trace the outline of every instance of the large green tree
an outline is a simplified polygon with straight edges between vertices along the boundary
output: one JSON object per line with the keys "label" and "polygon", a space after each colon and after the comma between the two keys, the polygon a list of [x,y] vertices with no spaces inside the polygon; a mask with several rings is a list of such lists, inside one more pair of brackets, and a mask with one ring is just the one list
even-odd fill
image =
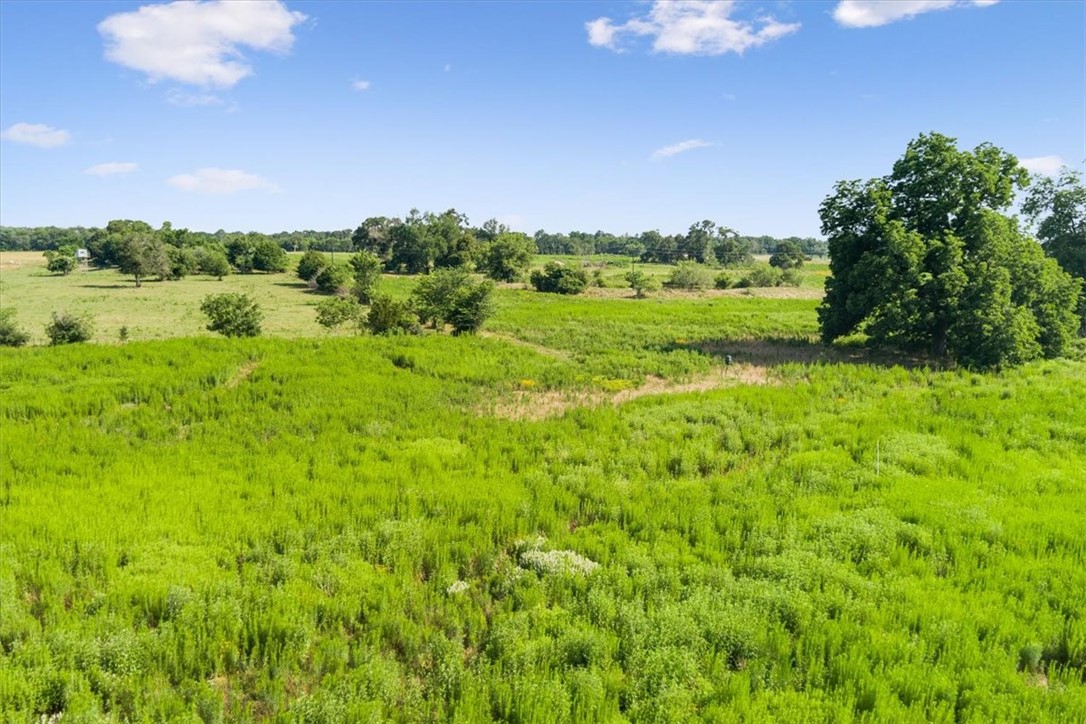
{"label": "large green tree", "polygon": [[[1083,184],[1081,174],[1064,166],[1057,177],[1035,176],[1022,205],[1023,212],[1036,226],[1037,237],[1042,242],[1045,253],[1056,260],[1065,270],[1078,279],[1086,281],[1086,188]],[[1081,320],[1080,333],[1086,334],[1086,293],[1080,301],[1079,311]]]}
{"label": "large green tree", "polygon": [[965,365],[987,367],[1018,363],[1041,356],[1059,356],[1070,341],[1077,326],[1078,283],[1044,256],[1038,244],[1020,231],[1015,220],[1002,214],[1012,203],[1015,189],[1024,186],[1028,178],[1014,156],[986,143],[969,152],[957,149],[955,139],[934,133],[916,138],[886,177],[865,181],[839,182],[820,208],[823,233],[829,240],[831,274],[819,315],[824,342],[860,331],[873,343],[928,350],[935,356],[949,356]]}

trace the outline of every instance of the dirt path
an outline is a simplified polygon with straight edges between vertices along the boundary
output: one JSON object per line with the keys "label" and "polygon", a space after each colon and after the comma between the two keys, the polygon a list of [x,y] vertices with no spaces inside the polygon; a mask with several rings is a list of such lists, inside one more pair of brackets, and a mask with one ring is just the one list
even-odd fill
{"label": "dirt path", "polygon": [[530,342],[508,335],[496,332],[486,331],[479,331],[477,335],[487,338],[502,341],[512,345],[532,350],[542,355],[556,359],[565,360],[571,359],[567,352]]}
{"label": "dirt path", "polygon": [[540,420],[559,416],[572,409],[622,403],[645,396],[700,392],[742,385],[755,385],[770,384],[774,382],[767,367],[750,365],[735,365],[729,367],[719,368],[710,373],[686,382],[674,382],[658,377],[649,377],[642,385],[616,392],[595,391],[517,391],[498,401],[488,413],[500,418],[512,420]]}

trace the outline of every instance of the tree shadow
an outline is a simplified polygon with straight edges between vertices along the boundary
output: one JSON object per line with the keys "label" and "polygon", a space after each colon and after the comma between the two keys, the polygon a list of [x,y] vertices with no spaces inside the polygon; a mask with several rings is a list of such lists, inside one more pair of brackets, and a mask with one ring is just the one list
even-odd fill
{"label": "tree shadow", "polygon": [[278,282],[273,282],[273,285],[287,288],[298,289],[309,291],[316,291],[309,289],[308,283],[301,281],[288,282],[286,281],[282,281]]}
{"label": "tree shadow", "polygon": [[135,289],[136,287],[134,283],[123,283],[101,284],[82,284],[76,285],[81,288],[96,289],[126,289],[128,288]]}
{"label": "tree shadow", "polygon": [[837,344],[827,345],[805,338],[772,337],[755,339],[713,339],[685,342],[673,342],[660,346],[661,351],[691,351],[713,357],[725,362],[730,358],[733,363],[769,367],[787,364],[846,364],[867,365],[888,368],[892,367],[945,369],[945,363],[924,355],[883,348],[873,348],[850,344]]}

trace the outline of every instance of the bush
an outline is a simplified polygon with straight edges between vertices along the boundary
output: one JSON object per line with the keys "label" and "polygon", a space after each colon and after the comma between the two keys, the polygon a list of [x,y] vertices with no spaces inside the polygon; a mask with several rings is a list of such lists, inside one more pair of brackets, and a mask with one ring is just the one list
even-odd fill
{"label": "bush", "polygon": [[350,320],[357,318],[360,311],[359,305],[353,300],[348,298],[335,297],[323,300],[316,306],[317,321],[322,327],[331,330]]}
{"label": "bush", "polygon": [[199,268],[199,259],[196,253],[192,249],[175,247],[170,246],[166,248],[169,267],[169,271],[168,275],[170,279],[177,280],[195,273]]}
{"label": "bush", "polygon": [[52,321],[47,325],[45,330],[53,345],[87,342],[93,336],[94,328],[92,319],[87,315],[78,315],[67,313],[60,314],[53,312]]}
{"label": "bush", "polygon": [[29,334],[17,326],[15,322],[15,308],[7,307],[9,308],[0,308],[0,346],[18,347],[27,344],[30,338]]}
{"label": "bush", "polygon": [[364,325],[371,333],[379,335],[400,334],[418,334],[421,330],[417,316],[409,303],[395,300],[386,295],[379,295],[373,298],[369,311],[364,320]]}
{"label": "bush", "polygon": [[783,276],[781,270],[777,268],[768,266],[756,266],[745,274],[736,284],[737,287],[744,288],[756,288],[775,287],[781,285]]}
{"label": "bush", "polygon": [[799,287],[802,280],[802,275],[798,270],[794,268],[782,270],[780,285],[785,286]]}
{"label": "bush", "polygon": [[205,297],[200,307],[209,320],[207,327],[209,331],[218,332],[227,337],[254,337],[260,335],[263,315],[257,303],[249,295],[241,293],[222,293]]}
{"label": "bush", "polygon": [[220,280],[225,276],[231,274],[231,268],[229,260],[224,251],[213,249],[201,249],[197,255],[197,259],[198,269],[201,273],[216,277]]}
{"label": "bush", "polygon": [[733,284],[733,280],[729,274],[725,272],[722,272],[716,276],[714,280],[714,287],[721,290],[730,288]]}
{"label": "bush", "polygon": [[358,301],[363,304],[368,303],[373,296],[381,277],[382,263],[380,257],[372,253],[364,251],[352,255],[349,262],[354,281],[352,291]]}
{"label": "bush", "polygon": [[631,270],[625,274],[625,279],[635,293],[636,298],[643,298],[650,292],[659,289],[660,285],[659,281],[655,278],[639,270]]}
{"label": "bush", "polygon": [[492,282],[473,283],[470,273],[461,268],[440,269],[421,281],[411,295],[420,320],[436,327],[451,323],[456,333],[476,331],[495,312],[492,297],[494,286]]}
{"label": "bush", "polygon": [[75,269],[78,263],[74,253],[74,249],[66,247],[53,251],[46,251],[44,254],[47,260],[47,271],[66,275]]}
{"label": "bush", "polygon": [[588,285],[588,277],[585,271],[571,268],[560,262],[553,261],[546,264],[542,271],[538,270],[532,273],[530,279],[532,285],[537,291],[549,293],[568,294],[581,294]]}
{"label": "bush", "polygon": [[321,271],[329,265],[327,257],[323,253],[313,250],[305,252],[299,261],[296,270],[296,274],[299,279],[308,282],[313,281]]}
{"label": "bush", "polygon": [[685,261],[679,263],[669,276],[666,285],[672,288],[694,291],[701,291],[710,288],[714,281],[711,270],[703,265],[695,262]]}
{"label": "bush", "polygon": [[458,292],[446,321],[452,325],[455,334],[472,333],[478,331],[486,320],[495,313],[495,305],[493,299],[494,283],[489,281],[461,288]]}
{"label": "bush", "polygon": [[479,261],[479,269],[490,278],[501,281],[513,281],[520,277],[530,264],[536,250],[535,240],[522,233],[516,232],[505,232],[500,234],[484,248]]}
{"label": "bush", "polygon": [[345,292],[348,286],[350,279],[350,273],[345,267],[338,265],[329,265],[321,270],[313,280],[317,290],[326,294],[339,294]]}

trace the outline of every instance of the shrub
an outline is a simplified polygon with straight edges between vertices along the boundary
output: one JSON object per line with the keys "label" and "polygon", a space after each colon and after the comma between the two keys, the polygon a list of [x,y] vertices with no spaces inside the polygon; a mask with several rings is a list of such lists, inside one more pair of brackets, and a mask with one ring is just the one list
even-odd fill
{"label": "shrub", "polygon": [[69,247],[65,247],[54,251],[51,250],[44,253],[47,260],[47,270],[51,272],[66,275],[75,269],[78,263],[74,254],[74,250]]}
{"label": "shrub", "polygon": [[296,276],[300,279],[307,282],[313,281],[322,270],[328,266],[328,258],[322,253],[315,250],[310,250],[305,252],[299,261],[296,270]]}
{"label": "shrub", "polygon": [[87,315],[77,315],[69,313],[58,314],[54,312],[52,316],[52,321],[47,325],[45,330],[53,345],[87,342],[93,336],[94,328],[92,319]]}
{"label": "shrub", "polygon": [[175,247],[170,246],[166,248],[169,267],[169,278],[174,280],[181,279],[195,273],[199,268],[199,259],[196,253],[192,249]]}
{"label": "shrub", "polygon": [[380,280],[382,265],[381,259],[375,254],[364,251],[352,255],[349,262],[354,281],[352,291],[359,302],[365,304],[370,301]]}
{"label": "shrub", "polygon": [[733,281],[730,275],[726,272],[722,272],[716,276],[714,280],[714,287],[717,289],[728,289],[733,285]]}
{"label": "shrub", "polygon": [[737,282],[736,286],[742,288],[759,288],[780,286],[782,279],[782,273],[780,269],[774,267],[764,266],[756,266],[750,270]]}
{"label": "shrub", "polygon": [[364,325],[371,333],[380,335],[397,334],[417,334],[421,331],[417,315],[409,303],[395,300],[386,295],[378,295],[372,300],[369,312],[364,319]]}
{"label": "shrub", "polygon": [[338,297],[322,300],[316,307],[317,322],[323,327],[331,330],[350,320],[354,319],[359,315],[360,307],[353,299]]}
{"label": "shrub", "polygon": [[588,285],[588,276],[583,270],[573,269],[560,262],[553,261],[546,264],[542,271],[538,270],[532,273],[530,279],[532,285],[537,291],[549,293],[568,294],[581,294]]}
{"label": "shrub", "polygon": [[798,270],[794,268],[782,270],[780,285],[785,286],[799,287],[802,280],[802,275]]}
{"label": "shrub", "polygon": [[241,293],[222,293],[205,297],[200,308],[208,318],[209,322],[207,326],[208,331],[218,332],[227,337],[254,337],[260,335],[263,315],[257,303],[249,295]]}
{"label": "shrub", "polygon": [[668,287],[694,291],[700,291],[710,288],[713,284],[713,276],[711,270],[703,265],[695,262],[685,261],[679,263],[671,273],[666,283]]}
{"label": "shrub", "polygon": [[484,248],[479,261],[479,269],[490,278],[501,281],[513,281],[520,277],[530,264],[536,250],[535,240],[522,233],[516,232],[505,232],[500,234]]}
{"label": "shrub", "polygon": [[15,318],[15,309],[10,307],[5,308],[0,308],[0,346],[4,346],[17,347],[25,345],[29,341],[30,335],[16,325]]}
{"label": "shrub", "polygon": [[660,285],[659,281],[655,278],[639,270],[631,270],[625,274],[625,279],[635,293],[636,298],[643,298],[650,292],[659,289]]}
{"label": "shrub", "polygon": [[489,281],[461,288],[458,292],[446,321],[452,325],[455,334],[472,333],[478,331],[486,320],[495,313],[495,305],[493,299],[494,283]]}
{"label": "shrub", "polygon": [[343,293],[347,289],[350,278],[350,273],[344,266],[336,265],[329,265],[321,270],[313,280],[317,290],[326,294],[336,294]]}
{"label": "shrub", "polygon": [[197,255],[198,270],[205,274],[216,277],[220,280],[225,276],[231,274],[231,268],[229,260],[225,252],[214,249],[201,249]]}

